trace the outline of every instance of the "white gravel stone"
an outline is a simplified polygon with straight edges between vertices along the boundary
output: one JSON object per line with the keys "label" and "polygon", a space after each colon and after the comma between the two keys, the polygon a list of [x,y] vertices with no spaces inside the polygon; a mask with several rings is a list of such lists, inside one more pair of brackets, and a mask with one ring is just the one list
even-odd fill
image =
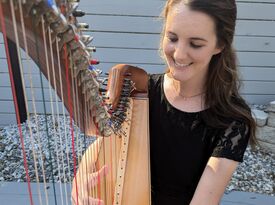
{"label": "white gravel stone", "polygon": [[[65,123],[61,118],[59,122],[50,116],[47,117],[47,123],[46,122],[46,118],[42,116],[38,116],[38,121],[36,124],[33,116],[30,120],[29,128],[26,123],[22,124],[22,129],[24,141],[25,152],[28,164],[28,171],[32,182],[36,182],[36,173],[41,182],[43,179],[42,165],[44,168],[46,181],[51,182],[54,176],[56,182],[57,181],[68,182],[72,180],[73,174],[72,140],[70,134],[70,121],[67,116]],[[26,176],[24,166],[19,132],[16,126],[11,125],[11,126],[0,128],[0,181],[16,181],[21,182],[26,181]],[[79,132],[78,128],[74,126],[74,134],[75,150],[80,150],[84,151],[87,146],[95,139],[93,138],[85,138],[84,135]],[[36,158],[38,173],[35,172],[34,157]],[[76,152],[76,158],[80,157],[84,153]],[[46,123],[48,126],[48,133],[47,135]],[[55,151],[58,148],[59,152]]]}
{"label": "white gravel stone", "polygon": [[270,143],[275,144],[275,127],[263,126],[265,127],[257,127],[256,131],[256,135],[257,139]]}
{"label": "white gravel stone", "polygon": [[250,110],[252,111],[253,116],[256,121],[257,125],[261,127],[266,125],[267,120],[268,118],[268,114],[265,112],[261,110],[255,109]]}
{"label": "white gravel stone", "polygon": [[271,112],[275,112],[275,101],[273,101],[269,103],[269,109]]}
{"label": "white gravel stone", "polygon": [[[65,122],[61,121],[57,122],[50,117],[47,118],[47,121],[50,133],[54,133],[58,130],[58,135],[53,135],[47,136],[46,127],[46,121],[44,117],[40,116],[38,118],[38,128],[33,117],[30,122],[30,128],[27,128],[26,124],[22,124],[22,129],[25,134],[24,141],[28,161],[29,173],[32,182],[36,182],[35,175],[33,160],[34,159],[30,132],[31,129],[33,133],[34,149],[38,157],[39,156],[37,165],[39,170],[38,177],[41,182],[43,179],[41,169],[42,165],[44,165],[46,181],[49,182],[53,180],[53,178],[57,181],[68,182],[72,180],[73,174],[73,166],[71,158],[69,159],[70,163],[64,163],[65,167],[60,168],[56,162],[58,160],[52,160],[53,169],[51,169],[50,163],[51,165],[50,155],[53,159],[57,159],[56,155],[52,154],[55,148],[55,143],[59,146],[61,151],[59,156],[59,160],[62,160],[61,154],[65,157],[64,161],[67,162],[67,152],[69,156],[71,156],[71,143],[69,128],[69,119]],[[261,148],[257,147],[253,151],[249,146],[244,156],[244,162],[240,163],[231,180],[226,190],[228,192],[235,190],[260,193],[275,196],[275,189],[274,182],[275,176],[275,154],[264,152]],[[0,129],[0,181],[15,181],[20,182],[25,181],[26,176],[23,164],[23,160],[21,152],[21,145],[18,130],[15,124]],[[78,138],[80,142],[89,141],[85,144],[90,144],[94,139],[88,139],[78,132],[77,128],[74,127],[76,133],[75,138]],[[85,150],[85,145],[84,143],[78,145],[81,149]],[[59,171],[65,175],[65,177],[57,175]],[[82,156],[81,152],[76,156]]]}
{"label": "white gravel stone", "polygon": [[267,125],[271,127],[275,127],[275,113],[271,112],[269,112],[268,116],[268,120]]}
{"label": "white gravel stone", "polygon": [[259,141],[260,146],[263,150],[263,151],[267,152],[271,152],[275,153],[275,144],[270,143],[260,140]]}
{"label": "white gravel stone", "polygon": [[249,146],[246,151],[244,157],[244,162],[240,163],[237,169],[234,173],[230,182],[226,190],[229,191],[242,191],[253,192],[275,196],[275,187],[274,185],[275,173],[274,169],[275,165],[275,154],[263,152],[263,151],[259,146],[253,149]]}

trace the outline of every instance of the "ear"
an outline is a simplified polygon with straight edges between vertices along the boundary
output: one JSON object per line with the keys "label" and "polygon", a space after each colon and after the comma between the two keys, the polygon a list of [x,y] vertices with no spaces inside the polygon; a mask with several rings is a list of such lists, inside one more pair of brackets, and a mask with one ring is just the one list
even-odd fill
{"label": "ear", "polygon": [[213,52],[213,55],[217,55],[217,54],[221,53],[224,48],[224,46],[216,46],[216,47]]}
{"label": "ear", "polygon": [[220,53],[220,51],[221,53],[224,48],[225,47],[216,47],[213,52],[213,55],[216,55]]}

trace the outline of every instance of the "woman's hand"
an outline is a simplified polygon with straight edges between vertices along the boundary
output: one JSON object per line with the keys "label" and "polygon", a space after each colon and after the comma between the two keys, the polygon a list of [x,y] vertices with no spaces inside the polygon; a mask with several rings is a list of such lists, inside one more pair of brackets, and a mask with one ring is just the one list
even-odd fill
{"label": "woman's hand", "polygon": [[102,140],[98,139],[91,145],[89,147],[83,156],[76,175],[73,181],[72,187],[72,191],[71,196],[73,205],[104,205],[104,201],[96,197],[92,197],[93,190],[96,190],[98,184],[108,172],[108,168],[106,165],[102,166],[99,170],[96,167],[97,156],[98,152],[97,151],[100,146]]}
{"label": "woman's hand", "polygon": [[72,201],[73,205],[104,205],[104,203],[102,200],[89,196],[89,192],[94,188],[95,188],[100,180],[101,179],[106,175],[108,170],[107,166],[103,166],[100,170],[92,173],[88,173],[86,174],[80,171],[80,168],[78,171],[76,176],[76,180],[75,177],[73,181],[72,194]]}

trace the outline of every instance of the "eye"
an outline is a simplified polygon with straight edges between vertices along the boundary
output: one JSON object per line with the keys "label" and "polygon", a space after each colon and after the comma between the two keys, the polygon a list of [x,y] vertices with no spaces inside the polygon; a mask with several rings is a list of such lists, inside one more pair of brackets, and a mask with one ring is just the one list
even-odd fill
{"label": "eye", "polygon": [[191,47],[197,49],[203,47],[203,45],[199,45],[195,43],[191,42],[190,45]]}
{"label": "eye", "polygon": [[175,37],[166,36],[167,39],[171,42],[177,42],[179,40],[177,39],[179,38]]}

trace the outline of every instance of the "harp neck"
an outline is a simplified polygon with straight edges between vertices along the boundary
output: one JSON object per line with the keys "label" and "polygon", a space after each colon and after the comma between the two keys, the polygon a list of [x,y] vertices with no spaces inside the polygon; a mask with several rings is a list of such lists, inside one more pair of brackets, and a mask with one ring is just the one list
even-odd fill
{"label": "harp neck", "polygon": [[[82,40],[81,32],[76,25],[77,22],[72,13],[76,6],[73,4],[68,3],[65,7],[61,1],[57,1],[57,5],[48,3],[52,1],[38,0],[32,0],[22,3],[24,14],[24,18],[22,19],[19,12],[15,12],[15,17],[12,16],[10,1],[0,0],[2,7],[5,25],[5,28],[0,27],[0,31],[6,34],[9,39],[15,42],[18,41],[21,48],[28,52],[28,54],[38,66],[41,71],[50,82],[67,109],[70,113],[70,106],[74,106],[78,111],[78,116],[81,116],[81,120],[73,111],[71,114],[75,122],[86,135],[90,135],[93,128],[90,123],[87,123],[85,119],[94,119],[97,123],[98,129],[101,135],[106,136],[110,135],[112,131],[108,125],[110,122],[110,116],[101,95],[99,91],[99,84],[97,78],[99,73],[91,66],[91,56],[87,49],[87,45]],[[19,9],[19,3],[14,2],[15,9]],[[75,89],[70,84],[71,82],[75,82]],[[73,103],[74,99],[78,102],[77,107]],[[60,56],[60,60],[57,58],[51,58],[51,56]],[[97,109],[97,113],[92,111]],[[60,72],[57,71],[60,67]]]}

